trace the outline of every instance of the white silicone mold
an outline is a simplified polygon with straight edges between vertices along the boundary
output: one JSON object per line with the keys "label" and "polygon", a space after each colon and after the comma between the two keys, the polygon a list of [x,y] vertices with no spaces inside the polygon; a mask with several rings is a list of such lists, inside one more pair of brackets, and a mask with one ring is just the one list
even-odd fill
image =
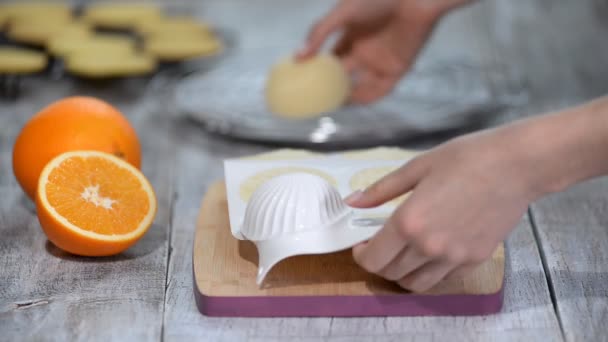
{"label": "white silicone mold", "polygon": [[261,284],[270,269],[283,259],[297,255],[330,253],[349,248],[372,237],[382,225],[371,224],[367,221],[355,220],[353,212],[343,201],[339,193],[334,187],[321,177],[306,173],[291,173],[276,177],[262,184],[252,195],[247,205],[241,232],[244,237],[255,244],[259,254],[257,283]]}

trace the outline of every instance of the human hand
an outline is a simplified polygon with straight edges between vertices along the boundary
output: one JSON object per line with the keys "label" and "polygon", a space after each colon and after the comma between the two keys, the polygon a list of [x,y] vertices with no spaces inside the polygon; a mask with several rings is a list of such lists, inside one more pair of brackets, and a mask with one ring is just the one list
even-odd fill
{"label": "human hand", "polygon": [[491,256],[498,245],[516,225],[526,211],[530,202],[541,195],[530,174],[538,169],[520,145],[527,131],[518,125],[493,131],[486,131],[455,139],[417,157],[363,191],[354,193],[345,200],[353,207],[367,208],[376,206],[411,191],[410,196],[397,208],[381,230],[372,239],[353,248],[354,260],[366,270],[398,283],[401,287],[417,292],[427,291],[448,275],[465,275]]}
{"label": "human hand", "polygon": [[429,36],[439,18],[450,9],[465,3],[471,0],[379,0],[375,1],[363,0],[342,0],[331,12],[314,25],[307,38],[305,46],[296,56],[296,60],[304,60],[316,54],[329,36],[336,31],[343,30],[342,35],[333,50],[341,59],[347,71],[355,76],[351,98],[352,102],[364,104],[376,101],[391,92],[393,88],[410,67]]}

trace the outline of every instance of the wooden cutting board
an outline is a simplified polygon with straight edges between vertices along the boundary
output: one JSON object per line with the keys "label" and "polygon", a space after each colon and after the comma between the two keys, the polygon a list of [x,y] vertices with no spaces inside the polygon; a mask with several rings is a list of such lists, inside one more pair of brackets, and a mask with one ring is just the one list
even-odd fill
{"label": "wooden cutting board", "polygon": [[500,246],[491,258],[471,274],[464,278],[445,280],[426,293],[418,294],[409,293],[392,283],[362,270],[353,260],[350,250],[331,254],[293,257],[283,261],[271,270],[261,288],[256,285],[257,263],[257,250],[251,242],[238,240],[232,236],[229,224],[225,186],[223,182],[218,182],[211,187],[203,200],[196,226],[193,250],[193,271],[195,300],[201,313],[212,316],[269,317],[308,316],[411,316],[434,315],[481,315],[495,313],[501,309],[503,300],[504,260],[504,246]]}

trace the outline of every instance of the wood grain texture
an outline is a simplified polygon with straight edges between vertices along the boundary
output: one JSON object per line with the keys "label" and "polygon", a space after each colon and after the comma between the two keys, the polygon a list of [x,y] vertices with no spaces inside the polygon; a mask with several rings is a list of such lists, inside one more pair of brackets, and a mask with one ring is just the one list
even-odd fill
{"label": "wood grain texture", "polygon": [[319,255],[299,256],[286,259],[274,267],[260,288],[256,283],[258,255],[252,242],[237,240],[231,235],[226,196],[226,190],[223,181],[213,184],[205,196],[198,218],[194,244],[193,261],[196,300],[202,313],[211,316],[400,316],[445,315],[477,315],[498,312],[502,304],[502,294],[504,274],[504,249],[501,244],[490,260],[481,265],[475,272],[464,278],[451,278],[445,280],[424,294],[408,294],[393,283],[363,271],[353,260],[350,251]]}
{"label": "wood grain texture", "polygon": [[12,148],[15,136],[20,128],[18,121],[14,118],[15,116],[14,110],[8,101],[4,110],[0,111],[0,186],[8,186],[13,179],[14,179],[12,169]]}
{"label": "wood grain texture", "polygon": [[202,197],[209,185],[223,176],[222,162],[223,158],[238,157],[268,150],[258,146],[226,142],[208,135],[183,123],[174,126],[173,133],[177,143],[175,174],[175,204],[172,217],[172,231],[170,243],[170,253],[167,283],[164,323],[164,337],[166,341],[192,340],[196,339],[214,341],[229,341],[240,338],[241,334],[233,335],[231,326],[234,322],[230,320],[221,321],[203,320],[195,305],[192,283],[192,258],[194,231]]}
{"label": "wood grain texture", "polygon": [[[93,93],[115,105],[124,112],[139,133],[143,149],[143,171],[150,180],[158,196],[159,210],[154,224],[149,231],[135,246],[118,256],[103,258],[87,258],[68,255],[49,243],[42,232],[32,207],[19,188],[10,185],[1,188],[0,217],[0,258],[1,262],[0,289],[0,323],[1,339],[9,341],[26,340],[88,341],[93,340],[160,340],[166,271],[168,226],[171,203],[171,145],[168,139],[167,122],[152,118],[140,101],[142,85],[113,84],[112,86],[78,87],[78,93]],[[56,99],[74,93],[74,83],[65,80],[54,82],[53,87],[44,86],[42,94],[33,101],[20,100],[11,111],[2,110],[2,115],[18,112],[14,119],[22,124],[41,107]]]}
{"label": "wood grain texture", "polygon": [[[608,93],[608,70],[602,66],[608,58],[608,47],[598,42],[598,37],[608,36],[608,6],[602,1],[585,0],[575,2],[563,1],[500,2],[496,2],[495,11],[502,14],[498,19],[496,37],[507,59],[533,73],[536,77],[530,77],[531,101],[524,115],[536,114],[572,106]],[[608,186],[606,179],[599,179],[581,185],[563,193],[554,195],[533,205],[531,211],[552,289],[556,307],[566,339],[570,341],[607,341],[608,328],[605,323],[608,316],[608,295],[606,283],[608,279],[608,215],[606,197]],[[566,27],[577,27],[573,31]]]}
{"label": "wood grain texture", "polygon": [[[195,280],[202,295],[212,297],[270,297],[293,296],[371,296],[380,295],[405,296],[405,292],[393,283],[363,271],[353,260],[350,250],[322,255],[300,256],[286,259],[273,268],[261,288],[256,285],[257,265],[257,253],[255,247],[251,242],[238,240],[231,235],[225,187],[224,182],[216,182],[210,188],[203,201],[197,222],[193,252]],[[504,249],[502,244],[490,259],[467,277],[447,279],[424,294],[429,296],[452,295],[472,296],[498,293],[502,288],[504,276]]]}
{"label": "wood grain texture", "polygon": [[554,292],[558,314],[568,341],[603,341],[607,340],[608,298],[608,237],[608,178],[602,178],[579,185],[563,193],[554,195],[540,201],[532,206],[534,221],[537,227],[545,260]]}
{"label": "wood grain texture", "polygon": [[30,117],[51,101],[55,100],[61,93],[68,90],[68,84],[58,85],[58,89],[52,89],[40,91],[46,87],[46,81],[40,76],[31,76],[23,79],[20,95],[17,99],[0,98],[0,186],[16,186],[17,184],[12,172],[12,150],[14,142],[22,127]]}

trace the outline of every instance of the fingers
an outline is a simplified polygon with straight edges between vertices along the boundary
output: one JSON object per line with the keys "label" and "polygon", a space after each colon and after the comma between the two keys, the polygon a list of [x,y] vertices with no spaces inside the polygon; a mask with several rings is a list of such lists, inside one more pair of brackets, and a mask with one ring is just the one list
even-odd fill
{"label": "fingers", "polygon": [[346,31],[342,37],[340,37],[340,38],[336,44],[333,49],[334,54],[340,57],[344,57],[350,55],[351,50],[352,50],[353,43],[355,40],[354,38],[350,32]]}
{"label": "fingers", "polygon": [[389,220],[385,225],[372,239],[365,243],[357,245],[353,249],[353,256],[356,262],[363,268],[369,272],[374,273],[378,273],[384,268],[402,251],[405,246],[405,241],[402,235],[397,230],[395,226]]}
{"label": "fingers", "polygon": [[398,281],[425,264],[432,259],[418,252],[416,248],[409,246],[402,250],[402,252],[385,267],[380,273],[378,274],[386,279],[393,281]]}
{"label": "fingers", "polygon": [[356,35],[350,39],[356,41],[349,52],[357,57],[360,64],[365,66],[366,69],[382,78],[386,78],[392,76],[398,79],[409,69],[412,57],[410,56],[407,58],[398,54],[395,48],[390,46],[390,42],[377,39],[371,39],[363,37],[357,37]]}
{"label": "fingers", "polygon": [[458,262],[442,258],[435,258],[419,251],[412,245],[408,245],[406,240],[390,222],[373,238],[368,242],[353,247],[353,257],[360,266],[368,272],[377,274],[388,280],[395,281],[403,288],[416,292],[423,292],[431,288],[448,276],[454,273],[472,270],[472,266],[459,267]]}
{"label": "fingers", "polygon": [[478,263],[474,263],[476,264],[467,264],[457,267],[451,271],[450,272],[446,277],[449,278],[461,278],[467,276],[478,268],[480,264]]}
{"label": "fingers", "polygon": [[351,206],[361,208],[368,208],[378,206],[384,203],[400,196],[408,192],[413,189],[426,172],[426,164],[416,158],[412,160],[396,170],[390,173],[363,191],[356,192],[352,194],[345,199],[346,203]]}
{"label": "fingers", "polygon": [[344,56],[341,60],[342,64],[349,75],[350,73],[351,77],[352,77],[356,78],[352,81],[354,82],[358,82],[358,78],[359,76],[358,71],[360,67],[356,59],[352,56]]}
{"label": "fingers", "polygon": [[369,104],[383,98],[391,92],[397,80],[391,77],[390,78],[384,77],[368,72],[361,72],[358,76],[351,92],[350,99],[351,102],[357,104]]}
{"label": "fingers", "polygon": [[368,104],[379,100],[389,94],[400,79],[405,69],[393,56],[389,55],[381,48],[375,48],[369,45],[365,49],[360,45],[354,48],[349,44],[356,38],[349,32],[338,44],[335,51],[337,55],[341,57],[343,61],[350,60],[349,64],[354,66],[350,71],[356,74],[350,96],[350,102],[357,104]]}
{"label": "fingers", "polygon": [[403,288],[416,292],[423,292],[429,290],[442,280],[455,268],[455,264],[445,261],[434,261],[425,265],[404,277],[397,282]]}
{"label": "fingers", "polygon": [[332,11],[313,26],[308,35],[305,45],[295,56],[298,61],[304,60],[313,56],[318,52],[323,44],[331,34],[344,26],[348,19],[349,12],[348,7],[343,5],[345,3],[341,3],[336,7]]}

